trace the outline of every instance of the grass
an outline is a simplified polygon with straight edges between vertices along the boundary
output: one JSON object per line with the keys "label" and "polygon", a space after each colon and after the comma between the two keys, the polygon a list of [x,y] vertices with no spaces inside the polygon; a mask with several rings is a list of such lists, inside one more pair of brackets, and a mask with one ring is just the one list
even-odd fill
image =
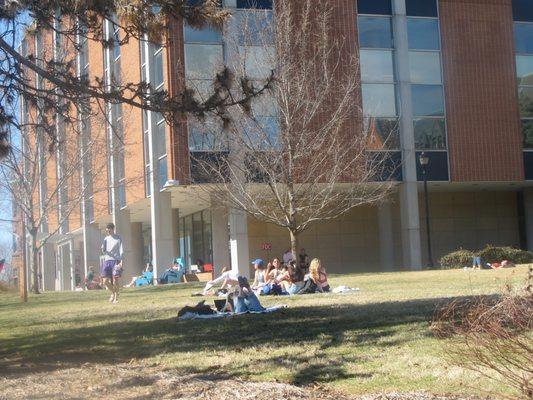
{"label": "grass", "polygon": [[465,271],[461,270],[383,273],[333,276],[330,280],[331,286],[344,285],[362,288],[359,293],[260,298],[264,305],[287,304],[289,308],[270,315],[251,315],[216,321],[176,321],[177,310],[187,304],[192,305],[199,299],[190,297],[201,285],[187,284],[124,290],[117,305],[108,304],[106,291],[50,293],[30,297],[29,304],[21,304],[15,293],[0,293],[0,370],[6,375],[65,369],[73,366],[98,364],[133,363],[165,369],[175,369],[181,374],[191,373],[216,375],[262,381],[281,381],[300,385],[321,384],[333,389],[355,394],[386,391],[406,391],[427,390],[433,393],[476,393],[478,387],[498,392],[505,390],[495,383],[472,377],[466,372],[444,363],[445,343],[432,336],[429,326],[436,305],[454,297],[500,293],[506,285],[520,285],[526,276],[526,266],[513,269],[493,271]]}

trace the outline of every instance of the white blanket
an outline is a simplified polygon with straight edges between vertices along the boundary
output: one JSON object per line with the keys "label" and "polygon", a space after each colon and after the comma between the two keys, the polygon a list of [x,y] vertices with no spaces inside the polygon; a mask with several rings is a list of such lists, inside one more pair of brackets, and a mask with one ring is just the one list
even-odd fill
{"label": "white blanket", "polygon": [[196,313],[188,312],[179,317],[179,320],[207,319],[216,319],[229,317],[242,315],[247,314],[261,314],[274,312],[287,307],[286,305],[277,305],[270,307],[266,308],[263,312],[249,312],[241,313],[223,312],[219,312],[212,314],[200,314]]}

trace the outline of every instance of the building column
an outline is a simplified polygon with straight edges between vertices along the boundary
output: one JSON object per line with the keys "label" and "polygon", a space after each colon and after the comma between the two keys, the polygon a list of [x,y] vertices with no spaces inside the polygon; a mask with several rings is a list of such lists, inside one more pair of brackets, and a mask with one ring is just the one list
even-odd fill
{"label": "building column", "polygon": [[44,291],[54,291],[56,288],[56,264],[55,245],[52,243],[46,243],[41,250],[41,259],[42,287]]}
{"label": "building column", "polygon": [[177,221],[175,221],[178,210],[172,210],[171,203],[171,195],[167,192],[159,192],[158,188],[156,194],[152,193],[151,200],[151,234],[152,262],[154,270],[154,276],[159,276],[162,271],[170,265],[177,252],[177,240],[175,240],[175,236]]}
{"label": "building column", "polygon": [[87,276],[89,266],[93,266],[95,268],[95,272],[99,274],[100,266],[101,242],[101,232],[96,224],[84,224],[83,229],[83,268],[84,276]]}
{"label": "building column", "polygon": [[211,209],[212,237],[213,263],[215,270],[215,275],[218,276],[222,268],[230,266],[230,251],[229,240],[228,217],[228,212],[226,208],[222,207],[213,207]]}
{"label": "building column", "polygon": [[231,267],[233,271],[237,271],[241,275],[249,278],[250,276],[249,257],[247,215],[242,211],[234,209],[230,209],[229,214],[230,247],[231,257]]}
{"label": "building column", "polygon": [[379,241],[380,253],[380,266],[381,271],[392,271],[394,268],[394,249],[393,232],[392,215],[391,204],[387,202],[378,206]]}
{"label": "building column", "polygon": [[410,79],[407,22],[405,0],[394,0],[393,28],[394,34],[396,70],[397,74],[399,97],[401,99],[399,112],[401,137],[403,182],[400,187],[401,227],[403,261],[405,268],[419,271],[422,267],[418,195],[418,186],[416,170],[416,156],[414,134]]}
{"label": "building column", "polygon": [[524,191],[524,200],[525,222],[525,227],[527,242],[527,251],[533,251],[533,188],[525,188]]}
{"label": "building column", "polygon": [[129,210],[124,209],[116,212],[113,216],[116,232],[122,239],[124,252],[123,259],[124,264],[123,281],[126,281],[130,279],[134,276],[138,276],[141,272],[143,268],[142,247],[142,232],[140,223],[131,223],[130,214]]}

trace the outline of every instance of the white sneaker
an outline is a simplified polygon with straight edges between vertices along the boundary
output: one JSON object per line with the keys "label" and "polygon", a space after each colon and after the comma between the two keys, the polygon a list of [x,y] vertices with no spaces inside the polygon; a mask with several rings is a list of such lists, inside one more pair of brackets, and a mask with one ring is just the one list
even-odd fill
{"label": "white sneaker", "polygon": [[119,303],[118,302],[118,299],[116,298],[115,298],[112,303],[115,304]]}

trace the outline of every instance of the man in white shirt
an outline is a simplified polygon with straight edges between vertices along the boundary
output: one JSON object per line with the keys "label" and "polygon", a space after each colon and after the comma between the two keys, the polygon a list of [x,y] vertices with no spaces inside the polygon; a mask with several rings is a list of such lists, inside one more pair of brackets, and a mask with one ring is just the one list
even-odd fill
{"label": "man in white shirt", "polygon": [[104,260],[101,272],[101,276],[104,280],[104,284],[112,293],[109,301],[116,304],[118,301],[119,281],[122,274],[123,264],[122,266],[123,250],[123,245],[121,237],[114,232],[115,228],[114,223],[109,223],[106,228],[106,236],[103,241],[101,248],[102,253],[104,256]]}

